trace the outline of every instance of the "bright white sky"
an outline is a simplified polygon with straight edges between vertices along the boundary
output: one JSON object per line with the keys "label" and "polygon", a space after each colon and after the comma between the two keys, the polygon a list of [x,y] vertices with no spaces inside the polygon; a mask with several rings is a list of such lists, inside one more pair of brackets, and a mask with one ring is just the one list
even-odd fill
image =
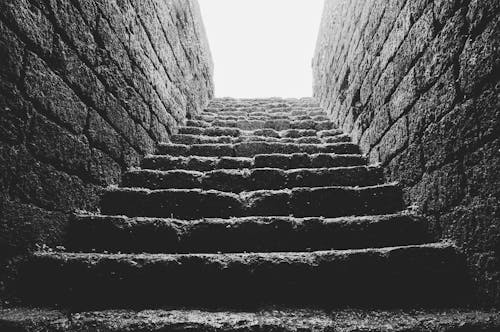
{"label": "bright white sky", "polygon": [[312,95],[312,73],[311,64],[320,23],[323,4],[323,0],[199,0],[215,67],[215,93],[217,97],[307,97]]}

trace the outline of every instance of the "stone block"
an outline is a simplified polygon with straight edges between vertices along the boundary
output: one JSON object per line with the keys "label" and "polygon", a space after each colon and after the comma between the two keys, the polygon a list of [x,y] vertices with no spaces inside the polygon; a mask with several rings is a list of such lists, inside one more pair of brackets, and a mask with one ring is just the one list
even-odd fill
{"label": "stone block", "polygon": [[0,68],[0,74],[2,78],[11,81],[17,81],[20,77],[23,65],[22,61],[20,61],[24,56],[24,45],[18,38],[4,23],[0,21],[0,57],[2,60],[2,65]]}
{"label": "stone block", "polygon": [[96,65],[97,53],[97,43],[90,29],[81,15],[79,11],[72,2],[61,0],[49,0],[48,5],[53,15],[55,25],[58,27],[60,32],[67,36],[76,50],[86,61],[92,65]]}
{"label": "stone block", "polygon": [[326,4],[313,64],[315,98],[328,109],[334,122],[347,131],[372,163],[383,162],[388,179],[401,182],[404,187],[406,203],[415,205],[419,211],[432,215],[432,231],[437,238],[448,238],[458,241],[465,250],[481,304],[490,301],[498,303],[500,285],[490,281],[500,275],[496,262],[500,251],[489,246],[481,247],[476,243],[496,243],[488,239],[489,221],[496,212],[488,208],[489,217],[475,218],[475,207],[498,196],[494,168],[498,164],[492,153],[498,133],[499,122],[498,87],[498,32],[500,3],[496,1],[429,0],[405,1],[398,15],[391,11],[399,2],[367,1],[354,13],[355,6],[333,1]]}
{"label": "stone block", "polygon": [[277,169],[256,169],[251,171],[248,177],[249,182],[250,186],[253,190],[270,189],[279,189],[285,187],[287,184],[288,177],[287,173],[283,170]]}
{"label": "stone block", "polygon": [[496,16],[485,28],[483,32],[474,39],[469,37],[466,42],[463,50],[460,56],[460,72],[459,76],[460,82],[460,88],[468,95],[475,93],[477,88],[483,84],[488,79],[494,79],[490,76],[500,67],[500,42],[498,36],[500,33],[500,16]]}
{"label": "stone block", "polygon": [[417,85],[417,89],[421,91],[428,89],[431,85],[435,83],[442,74],[452,63],[454,59],[460,52],[465,42],[465,32],[466,24],[464,16],[459,12],[447,21],[447,22],[439,34],[435,38],[415,66],[415,80]]}
{"label": "stone block", "polygon": [[500,157],[498,153],[500,150],[500,140],[497,139],[484,145],[472,153],[466,156],[464,162],[466,186],[466,194],[471,199],[476,198],[481,198],[488,199],[493,198],[500,185]]}
{"label": "stone block", "polygon": [[91,151],[91,158],[89,161],[89,175],[92,182],[102,186],[113,185],[118,184],[121,179],[122,166],[109,156],[109,155],[98,149],[92,148]]}
{"label": "stone block", "polygon": [[378,144],[378,146],[380,157],[380,162],[385,166],[400,150],[404,148],[408,141],[408,120],[406,116],[404,116],[394,123]]}
{"label": "stone block", "polygon": [[290,192],[285,190],[281,191],[276,191],[262,190],[260,191],[251,192],[247,194],[243,193],[242,199],[245,205],[245,215],[252,216],[286,216],[291,214],[291,209]]}
{"label": "stone block", "polygon": [[89,145],[84,136],[75,136],[70,133],[41,115],[35,115],[33,120],[30,133],[27,139],[27,145],[29,150],[36,156],[42,160],[50,163],[58,168],[61,168],[71,173],[76,174],[83,178],[88,179],[89,173],[88,162],[91,158],[91,151]]}
{"label": "stone block", "polygon": [[14,28],[14,32],[23,36],[38,50],[45,56],[50,55],[52,48],[52,42],[54,34],[54,28],[50,21],[44,14],[40,7],[32,4],[29,0],[5,0],[0,5],[0,16]]}
{"label": "stone block", "polygon": [[24,88],[28,96],[36,103],[40,105],[44,112],[48,115],[56,118],[63,124],[68,127],[76,133],[81,133],[85,125],[88,112],[87,106],[81,101],[71,88],[67,86],[65,82],[52,71],[48,67],[46,63],[33,53],[29,53],[26,63],[27,63],[26,74],[23,83]]}
{"label": "stone block", "polygon": [[211,189],[216,190],[228,192],[240,192],[245,190],[249,190],[249,180],[248,175],[238,170],[215,170],[206,174],[202,179],[202,188],[209,190]]}
{"label": "stone block", "polygon": [[447,72],[443,74],[433,87],[420,96],[408,113],[410,141],[413,141],[421,136],[426,127],[430,124],[439,121],[453,106],[456,101],[458,94],[455,83],[454,67],[450,67]]}
{"label": "stone block", "polygon": [[14,84],[12,84],[7,81],[0,81],[0,134],[1,140],[14,144],[20,143],[24,141],[29,129],[30,119],[33,112],[32,106],[22,97],[21,93]]}
{"label": "stone block", "polygon": [[466,14],[469,25],[469,31],[472,32],[478,29],[487,20],[492,18],[496,13],[498,16],[498,11],[500,8],[500,2],[496,0],[495,1],[491,1],[471,0],[469,4],[467,14]]}
{"label": "stone block", "polygon": [[[29,204],[24,204],[16,200],[2,200],[0,202],[0,239],[2,251],[1,257],[4,258],[26,253],[27,251],[35,249],[37,244],[56,245],[62,242],[65,235],[69,219],[67,214],[60,212],[49,211]],[[2,279],[6,277],[6,275],[2,275]]]}

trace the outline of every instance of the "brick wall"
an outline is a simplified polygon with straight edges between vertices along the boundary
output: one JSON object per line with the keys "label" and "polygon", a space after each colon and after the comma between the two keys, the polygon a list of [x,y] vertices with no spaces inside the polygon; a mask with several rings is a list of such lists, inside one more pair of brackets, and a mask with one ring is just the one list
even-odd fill
{"label": "brick wall", "polygon": [[68,212],[79,210],[95,211],[101,188],[119,182],[122,171],[137,164],[142,156],[153,151],[157,143],[166,140],[187,117],[201,111],[213,94],[212,64],[197,0],[1,0],[0,6],[0,257],[10,257],[42,243],[52,245],[63,232]]}
{"label": "brick wall", "polygon": [[480,302],[500,304],[500,175],[500,142],[499,71],[500,1],[458,0],[326,0],[324,13],[314,61],[315,95],[328,110],[335,123],[352,135],[373,163],[380,163],[385,167],[387,177],[402,184],[407,202],[429,217],[436,237],[453,239],[467,255],[472,277]]}

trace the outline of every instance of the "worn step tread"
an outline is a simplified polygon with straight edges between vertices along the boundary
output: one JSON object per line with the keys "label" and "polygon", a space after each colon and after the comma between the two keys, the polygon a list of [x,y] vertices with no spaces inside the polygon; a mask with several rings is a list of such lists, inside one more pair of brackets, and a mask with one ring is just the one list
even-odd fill
{"label": "worn step tread", "polygon": [[225,101],[221,102],[216,102],[212,101],[207,107],[204,111],[222,111],[220,112],[239,110],[249,112],[258,112],[265,111],[267,112],[275,110],[287,111],[292,110],[319,110],[324,111],[318,104],[312,103],[308,103],[270,102],[263,101],[253,102],[242,102],[242,101],[230,103]]}
{"label": "worn step tread", "polygon": [[116,310],[68,313],[64,310],[21,308],[0,309],[0,329],[7,331],[12,330],[22,332],[40,331],[53,332],[60,332],[63,325],[67,332],[96,331],[106,332],[133,331],[152,332],[159,331],[179,331],[228,332],[232,331],[289,332],[324,332],[328,331],[345,332],[359,331],[360,327],[364,332],[455,332],[459,331],[490,332],[500,331],[500,312],[465,309],[415,310],[361,310],[357,309],[329,310],[322,310],[306,308],[273,308],[239,311],[224,310],[146,310],[142,311]]}
{"label": "worn step tread", "polygon": [[21,282],[24,297],[31,303],[88,306],[100,308],[151,305],[211,305],[265,303],[281,304],[308,303],[335,305],[416,305],[454,303],[459,297],[464,275],[462,258],[454,246],[446,243],[434,243],[424,245],[382,248],[304,252],[242,253],[222,254],[123,254],[36,252],[21,270],[24,278]]}
{"label": "worn step tread", "polygon": [[143,169],[164,170],[173,170],[177,169],[184,170],[209,171],[219,169],[227,169],[250,168],[254,167],[254,158],[236,157],[211,157],[191,156],[187,157],[161,156],[151,155],[145,157],[142,161],[141,166]]}
{"label": "worn step tread", "polygon": [[210,123],[218,121],[234,121],[238,122],[243,121],[285,121],[289,122],[306,121],[331,121],[325,114],[319,114],[297,115],[289,115],[282,113],[278,113],[266,115],[263,113],[256,113],[252,115],[248,115],[243,113],[235,113],[231,113],[223,115],[202,115],[193,119],[196,120],[205,122]]}
{"label": "worn step tread", "polygon": [[179,169],[201,171],[208,171],[220,169],[259,168],[275,168],[286,169],[309,168],[327,168],[357,166],[362,166],[367,164],[366,157],[356,154],[348,155],[326,154],[266,154],[264,155],[257,155],[253,158],[239,157],[210,157],[192,156],[186,157],[180,156],[176,157],[172,156],[163,156],[151,155],[144,158],[141,164],[141,168],[156,170],[174,170]]}
{"label": "worn step tread", "polygon": [[318,121],[312,120],[297,120],[293,121],[287,120],[241,120],[239,121],[223,120],[216,119],[215,121],[209,122],[194,120],[188,120],[188,126],[199,127],[207,127],[211,126],[216,127],[225,127],[236,128],[246,130],[264,129],[266,128],[278,130],[297,129],[327,130],[334,129],[333,123],[329,120]]}
{"label": "worn step tread", "polygon": [[323,144],[346,143],[351,142],[350,136],[344,134],[331,137],[326,137],[322,138],[315,136],[307,136],[298,138],[280,137],[261,136],[259,135],[247,136],[249,135],[235,137],[233,136],[210,136],[186,134],[177,134],[171,136],[171,142],[177,144],[183,144],[187,145],[198,144],[233,144],[249,142],[287,143],[298,144]]}
{"label": "worn step tread", "polygon": [[242,131],[238,129],[234,128],[212,127],[206,128],[190,126],[184,126],[179,128],[179,134],[201,135],[206,136],[230,136],[237,137],[241,135]]}
{"label": "worn step tread", "polygon": [[402,193],[398,185],[392,184],[386,184],[368,187],[339,187],[299,188],[276,190],[264,190],[244,192],[238,194],[213,190],[191,189],[175,189],[153,190],[134,188],[108,188],[101,197],[101,211],[108,215],[117,215],[153,217],[172,217],[184,219],[244,217],[242,216],[288,216],[305,217],[312,216],[335,217],[354,215],[366,215],[394,213],[403,210]]}
{"label": "worn step tread", "polygon": [[259,154],[273,154],[280,153],[284,154],[305,153],[311,154],[324,153],[349,154],[355,154],[360,152],[358,145],[351,143],[315,144],[272,143],[264,142],[245,142],[247,143],[225,144],[208,144],[190,145],[167,143],[158,144],[158,154],[162,155],[183,156],[193,156],[191,155],[203,156],[252,157]]}
{"label": "worn step tread", "polygon": [[245,136],[262,136],[280,138],[289,138],[314,137],[318,137],[322,138],[324,137],[341,135],[344,133],[339,129],[335,129],[319,131],[310,129],[291,129],[280,131],[272,129],[260,129],[247,131],[235,128],[221,127],[208,127],[208,128],[184,126],[179,128],[179,134],[209,136],[230,136],[234,137]]}
{"label": "worn step tread", "polygon": [[227,110],[224,112],[220,112],[216,110],[206,110],[199,115],[194,118],[197,119],[205,118],[228,117],[234,117],[257,118],[266,118],[270,119],[275,118],[285,118],[289,117],[293,118],[298,117],[315,117],[317,116],[328,117],[328,115],[325,111],[316,109],[293,109],[283,110],[280,112],[275,112],[269,113],[264,109],[248,111],[245,109],[236,109],[232,110]]}
{"label": "worn step tread", "polygon": [[161,253],[215,253],[299,251],[342,249],[354,249],[423,244],[431,241],[427,231],[427,225],[423,218],[406,214],[333,218],[254,217],[223,219],[203,219],[190,221],[167,218],[129,218],[122,216],[83,215],[74,217],[71,221],[65,246],[67,250],[78,252],[100,251],[130,253],[138,252]]}
{"label": "worn step tread", "polygon": [[325,112],[321,107],[313,105],[301,104],[288,104],[284,103],[278,104],[263,103],[255,104],[239,104],[235,103],[231,104],[223,103],[218,104],[210,104],[205,110],[206,113],[224,114],[236,112],[244,112],[248,114],[257,113],[264,113],[268,114],[279,113],[287,113],[294,114],[294,112]]}
{"label": "worn step tread", "polygon": [[161,171],[151,170],[136,170],[125,173],[122,180],[122,187],[135,187],[151,189],[187,189],[200,188],[208,190],[216,190],[232,192],[252,191],[266,189],[277,189],[301,187],[356,186],[370,186],[383,183],[383,173],[381,167],[371,166],[356,166],[350,167],[303,169],[285,170],[274,168],[232,169],[203,172],[184,170]]}

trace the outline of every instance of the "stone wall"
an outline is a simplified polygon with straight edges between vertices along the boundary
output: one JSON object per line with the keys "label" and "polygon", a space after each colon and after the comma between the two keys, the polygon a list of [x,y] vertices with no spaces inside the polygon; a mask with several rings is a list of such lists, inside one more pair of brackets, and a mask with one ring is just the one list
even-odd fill
{"label": "stone wall", "polygon": [[186,118],[201,111],[213,94],[211,59],[197,1],[191,0],[1,0],[0,5],[0,255],[0,260],[21,253],[37,244],[53,245],[64,231],[68,213],[79,210],[95,211],[101,188],[119,182],[122,171],[137,164],[143,155],[153,152],[157,143],[166,140]]}
{"label": "stone wall", "polygon": [[385,166],[387,178],[401,183],[404,188],[406,202],[428,216],[437,237],[453,239],[466,253],[479,301],[500,304],[500,175],[500,140],[499,73],[500,0],[326,0],[324,13],[314,61],[315,96],[328,111],[335,123],[352,135],[373,163],[380,163]]}

